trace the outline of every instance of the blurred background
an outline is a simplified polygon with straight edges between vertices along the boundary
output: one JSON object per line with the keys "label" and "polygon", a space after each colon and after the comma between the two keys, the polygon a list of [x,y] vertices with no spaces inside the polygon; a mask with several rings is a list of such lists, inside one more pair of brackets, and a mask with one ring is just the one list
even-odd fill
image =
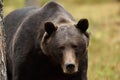
{"label": "blurred background", "polygon": [[[89,60],[88,75],[88,79],[91,80],[120,80],[120,0],[53,0],[59,2],[60,4],[64,6],[65,9],[70,13],[71,13],[76,20],[77,21],[82,18],[88,18],[90,24],[88,32],[89,31],[91,35],[91,38],[89,48]],[[22,8],[26,6],[36,5],[38,6],[42,6],[47,2],[51,0],[4,0],[4,16],[5,16],[10,12],[18,8]]]}

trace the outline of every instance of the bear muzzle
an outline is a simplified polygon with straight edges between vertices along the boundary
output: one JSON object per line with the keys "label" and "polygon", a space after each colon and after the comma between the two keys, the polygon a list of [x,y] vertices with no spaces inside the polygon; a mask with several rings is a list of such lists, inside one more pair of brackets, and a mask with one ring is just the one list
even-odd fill
{"label": "bear muzzle", "polygon": [[78,65],[77,65],[74,63],[68,63],[64,65],[63,66],[62,68],[64,73],[67,74],[73,74],[78,72]]}
{"label": "bear muzzle", "polygon": [[72,74],[78,72],[78,60],[77,62],[76,57],[74,53],[71,52],[67,53],[69,52],[65,53],[64,53],[63,57],[64,55],[63,60],[62,68],[64,73],[67,74]]}

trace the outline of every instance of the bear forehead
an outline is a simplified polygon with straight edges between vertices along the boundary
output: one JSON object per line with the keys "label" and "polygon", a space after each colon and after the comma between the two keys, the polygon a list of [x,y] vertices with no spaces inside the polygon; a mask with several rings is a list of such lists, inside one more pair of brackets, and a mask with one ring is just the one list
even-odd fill
{"label": "bear forehead", "polygon": [[63,25],[59,27],[58,28],[56,32],[57,37],[58,36],[63,36],[61,35],[71,37],[75,36],[73,37],[77,36],[77,38],[80,34],[80,31],[73,25]]}
{"label": "bear forehead", "polygon": [[72,43],[74,44],[75,42],[75,44],[80,43],[84,43],[85,41],[84,42],[85,38],[84,40],[84,35],[81,33],[79,29],[78,29],[74,26],[60,26],[62,27],[58,27],[57,31],[56,31],[54,39],[56,40],[54,41],[61,44],[65,44],[69,43],[67,44]]}

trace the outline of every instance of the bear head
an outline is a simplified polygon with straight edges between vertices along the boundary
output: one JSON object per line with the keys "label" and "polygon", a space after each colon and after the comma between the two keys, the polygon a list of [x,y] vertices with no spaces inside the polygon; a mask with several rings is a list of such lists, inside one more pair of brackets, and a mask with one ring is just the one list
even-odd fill
{"label": "bear head", "polygon": [[87,49],[89,42],[89,34],[87,32],[88,27],[89,23],[88,25],[88,20],[86,19],[80,19],[78,23],[73,25],[69,24],[63,24],[59,26],[56,26],[54,23],[50,22],[46,22],[45,25],[45,31],[46,31],[42,39],[41,44],[41,49],[42,49],[44,54],[48,56],[50,56],[50,57],[55,63],[60,65],[63,71],[63,73],[72,74],[78,72],[79,64],[80,61],[85,54],[87,54]]}

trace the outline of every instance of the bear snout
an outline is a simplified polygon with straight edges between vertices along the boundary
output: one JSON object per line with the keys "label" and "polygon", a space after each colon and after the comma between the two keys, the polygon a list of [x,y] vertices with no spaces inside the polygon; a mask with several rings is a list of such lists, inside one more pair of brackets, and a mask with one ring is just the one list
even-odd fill
{"label": "bear snout", "polygon": [[63,68],[63,72],[66,74],[72,74],[78,72],[78,66],[74,63],[68,63],[64,65]]}
{"label": "bear snout", "polygon": [[75,68],[75,64],[69,63],[71,64],[66,64],[66,69],[69,71],[73,71]]}
{"label": "bear snout", "polygon": [[69,63],[70,64],[66,64],[66,68],[67,72],[74,72],[75,68],[75,64]]}
{"label": "bear snout", "polygon": [[62,68],[64,73],[67,74],[72,74],[78,72],[78,62],[76,58],[76,56],[73,51],[69,51],[71,50],[67,51],[66,51],[63,56],[63,61]]}

